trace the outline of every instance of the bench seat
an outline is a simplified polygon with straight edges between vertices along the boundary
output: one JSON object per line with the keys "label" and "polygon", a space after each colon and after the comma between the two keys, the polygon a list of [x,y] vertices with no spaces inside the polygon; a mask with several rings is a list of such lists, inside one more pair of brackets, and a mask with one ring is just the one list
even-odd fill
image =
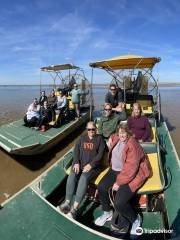
{"label": "bench seat", "polygon": [[[161,168],[159,164],[158,155],[157,153],[149,153],[148,156],[152,169],[153,175],[152,173],[152,177],[148,179],[142,187],[138,190],[138,194],[146,194],[158,192],[162,191],[164,187],[164,181],[163,174]],[[94,183],[97,186],[103,177],[105,176],[109,169],[109,167],[108,167],[99,174],[97,178],[96,178],[90,183]]]}

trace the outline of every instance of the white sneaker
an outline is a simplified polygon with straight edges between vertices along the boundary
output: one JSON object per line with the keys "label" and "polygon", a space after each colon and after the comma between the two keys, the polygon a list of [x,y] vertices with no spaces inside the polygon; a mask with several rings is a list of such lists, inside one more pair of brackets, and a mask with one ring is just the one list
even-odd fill
{"label": "white sneaker", "polygon": [[132,227],[130,233],[130,235],[137,235],[136,229],[140,227],[142,222],[141,216],[138,214],[136,220],[133,222]]}
{"label": "white sneaker", "polygon": [[113,213],[112,211],[106,212],[108,211],[104,211],[102,215],[96,219],[94,223],[96,223],[94,224],[98,226],[102,226],[107,222],[105,221],[110,221],[112,219]]}

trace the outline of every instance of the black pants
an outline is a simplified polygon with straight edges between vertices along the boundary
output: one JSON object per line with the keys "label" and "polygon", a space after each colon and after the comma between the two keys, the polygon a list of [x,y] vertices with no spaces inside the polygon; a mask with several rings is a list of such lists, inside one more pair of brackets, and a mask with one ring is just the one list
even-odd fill
{"label": "black pants", "polygon": [[[116,194],[114,204],[116,211],[118,211],[122,217],[123,217],[131,223],[133,223],[136,218],[136,214],[134,210],[131,205],[130,201],[134,195],[134,194],[129,187],[127,183],[126,185],[124,185],[120,186]],[[98,186],[99,198],[100,202],[102,206],[103,211],[109,211],[111,210],[108,192],[109,188],[111,188],[115,182],[116,180],[116,178],[119,173],[119,172],[109,169],[109,170],[102,180],[101,181]]]}
{"label": "black pants", "polygon": [[27,116],[25,114],[24,120],[25,126],[30,127],[38,127],[39,125],[39,119],[35,117],[33,117],[29,120],[27,120]]}
{"label": "black pants", "polygon": [[41,127],[43,125],[48,125],[49,121],[50,123],[52,119],[51,116],[43,116],[40,121],[39,123],[39,127]]}

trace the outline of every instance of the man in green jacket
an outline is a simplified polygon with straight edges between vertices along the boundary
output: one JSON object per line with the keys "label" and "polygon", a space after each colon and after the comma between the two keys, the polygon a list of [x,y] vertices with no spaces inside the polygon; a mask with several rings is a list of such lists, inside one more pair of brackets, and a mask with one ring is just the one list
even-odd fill
{"label": "man in green jacket", "polygon": [[112,111],[112,105],[110,103],[106,103],[104,106],[104,115],[103,115],[98,123],[98,133],[102,135],[105,139],[107,139],[111,136],[110,135],[116,131],[117,126],[120,122],[121,121],[126,120],[126,113],[124,108],[123,106],[125,105],[122,105],[122,111],[117,114]]}

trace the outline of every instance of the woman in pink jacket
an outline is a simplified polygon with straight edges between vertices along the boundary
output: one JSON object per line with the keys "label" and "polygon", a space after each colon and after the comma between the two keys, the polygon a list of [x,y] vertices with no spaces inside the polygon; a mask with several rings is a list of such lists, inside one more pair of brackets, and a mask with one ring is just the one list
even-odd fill
{"label": "woman in pink jacket", "polygon": [[103,213],[100,217],[96,219],[95,224],[99,226],[104,226],[105,222],[112,219],[113,212],[112,214],[110,203],[109,200],[108,191],[111,187],[116,193],[114,204],[116,209],[121,216],[122,220],[122,232],[127,231],[132,223],[131,234],[134,234],[136,228],[140,226],[141,220],[139,215],[137,216],[130,202],[130,201],[136,192],[144,183],[151,174],[151,168],[146,154],[145,154],[143,149],[135,138],[131,136],[126,124],[121,124],[118,128],[118,133],[111,136],[108,143],[109,149],[109,158],[110,168],[106,175],[102,179],[98,186],[99,197],[102,207]]}

